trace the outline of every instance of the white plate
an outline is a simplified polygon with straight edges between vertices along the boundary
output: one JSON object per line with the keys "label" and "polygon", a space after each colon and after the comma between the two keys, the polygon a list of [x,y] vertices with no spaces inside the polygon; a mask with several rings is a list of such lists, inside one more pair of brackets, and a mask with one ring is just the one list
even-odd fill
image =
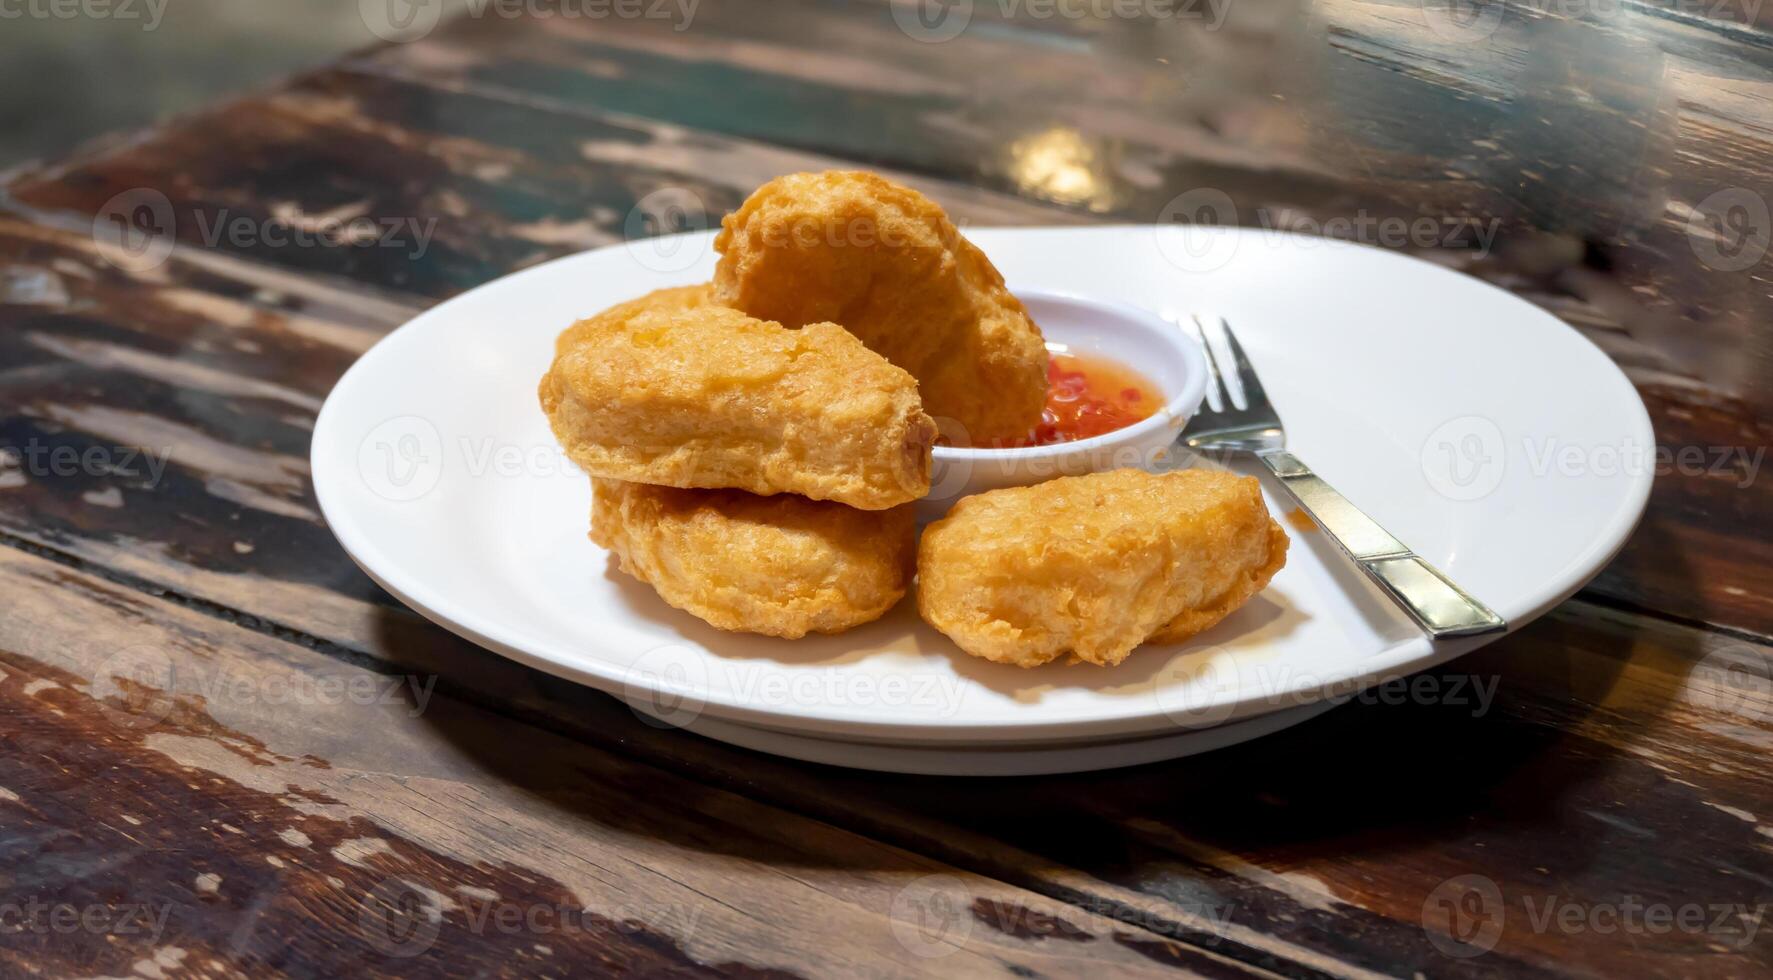
{"label": "white plate", "polygon": [[[708,280],[715,259],[705,233],[579,254],[500,279],[425,313],[380,342],[341,378],[316,422],[312,458],[317,499],[344,548],[383,587],[434,621],[520,662],[615,693],[686,725],[704,718],[819,738],[863,739],[898,745],[1043,745],[1080,739],[1126,739],[1224,723],[1310,703],[1452,658],[1489,638],[1431,645],[1316,533],[1296,531],[1288,564],[1264,594],[1192,644],[1142,649],[1118,669],[1057,665],[1026,671],[969,658],[919,621],[909,600],[881,621],[839,636],[788,641],[719,632],[663,604],[650,589],[606,567],[606,555],[587,540],[589,482],[559,453],[534,396],[558,331],[574,319],[657,287]],[[1166,313],[1217,311],[1234,325],[1288,426],[1290,449],[1403,540],[1519,627],[1573,593],[1619,549],[1642,512],[1650,486],[1653,443],[1648,417],[1632,386],[1597,348],[1547,313],[1489,285],[1392,252],[1259,230],[1112,227],[974,231],[971,235],[1013,283],[1111,298]],[[1293,509],[1270,493],[1277,515]]]}
{"label": "white plate", "polygon": [[1278,732],[1314,718],[1340,703],[1326,700],[1203,729],[1104,742],[1063,742],[1048,746],[1011,746],[897,745],[816,738],[700,717],[683,725],[668,723],[696,734],[759,751],[812,762],[889,772],[945,776],[1027,776],[1116,769],[1179,758],[1224,748]]}

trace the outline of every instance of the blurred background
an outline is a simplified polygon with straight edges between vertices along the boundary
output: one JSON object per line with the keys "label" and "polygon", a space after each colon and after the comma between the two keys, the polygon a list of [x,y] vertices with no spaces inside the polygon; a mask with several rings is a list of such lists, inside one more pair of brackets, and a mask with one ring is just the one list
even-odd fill
{"label": "blurred background", "polygon": [[281,76],[328,61],[340,53],[374,41],[359,13],[360,0],[112,0],[109,16],[22,16],[35,8],[53,12],[57,6],[43,0],[16,0],[0,7],[0,171],[32,159],[53,159],[98,133],[139,128],[171,114],[193,109],[231,94],[265,86]]}
{"label": "blurred background", "polygon": [[[1772,159],[1773,2],[1740,0],[1176,0],[1176,17],[1035,17],[1035,0],[926,0],[977,12],[962,43],[985,56],[1003,47],[1022,51],[990,79],[968,55],[923,43],[901,18],[918,3],[672,0],[696,12],[691,24],[546,16],[450,18],[489,0],[0,0],[0,177],[37,161],[65,161],[84,140],[139,131],[176,115],[277,86],[282,78],[394,39],[401,23],[439,30],[431,46],[387,44],[350,70],[413,75],[499,90],[427,105],[452,132],[486,124],[471,108],[523,98],[847,158],[989,188],[1085,214],[1139,222],[1176,220],[1185,200],[1199,219],[1335,235],[1334,217],[1423,218],[1487,230],[1477,248],[1460,236],[1418,251],[1540,300],[1566,318],[1604,321],[1611,354],[1713,382],[1732,394],[1773,405],[1773,343],[1760,325],[1773,301],[1755,264],[1768,252],[1767,160]],[[526,204],[516,235],[458,221],[461,253],[534,248],[522,261],[606,242],[596,207],[628,209],[606,184],[564,182]],[[361,199],[364,186],[337,187],[339,161],[320,152],[298,169],[333,207]],[[185,149],[216,127],[251,128],[222,114],[161,138]],[[861,76],[825,51],[852,51],[876,69]],[[760,38],[795,54],[783,65],[764,64]],[[862,44],[853,32],[897,23],[902,33]],[[453,198],[398,205],[435,219]],[[511,266],[487,257],[457,287]],[[1113,0],[1066,0],[1069,9],[1113,11]],[[658,167],[681,172],[684,151],[670,146]],[[238,176],[263,177],[261,161]]]}

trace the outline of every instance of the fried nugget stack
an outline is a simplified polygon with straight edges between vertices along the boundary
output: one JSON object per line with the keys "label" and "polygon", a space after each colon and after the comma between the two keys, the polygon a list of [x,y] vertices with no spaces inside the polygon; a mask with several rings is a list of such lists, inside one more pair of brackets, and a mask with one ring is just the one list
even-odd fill
{"label": "fried nugget stack", "polygon": [[1064,656],[1109,667],[1143,642],[1177,640],[1209,627],[1261,590],[1285,561],[1287,537],[1268,514],[1255,480],[1214,473],[1151,474],[1123,469],[965,498],[917,544],[912,502],[927,495],[937,424],[974,444],[1017,437],[1038,421],[1045,397],[1046,353],[1040,333],[988,260],[922,195],[867,173],[794,174],[766,184],[725,220],[715,246],[722,254],[713,283],[655,291],[574,324],[561,334],[538,395],[555,435],[593,482],[591,538],[668,603],[719,628],[791,638],[842,631],[876,619],[903,599],[916,573],[920,614],[970,655],[1030,667]]}
{"label": "fried nugget stack", "polygon": [[726,219],[717,247],[725,251],[715,283],[657,291],[578,322],[561,334],[538,395],[555,435],[593,482],[592,539],[616,556],[623,571],[651,584],[664,600],[720,628],[787,637],[838,632],[877,618],[905,596],[914,564],[913,501],[927,495],[936,425],[924,405],[936,403],[965,438],[987,439],[1029,430],[1044,400],[1045,351],[1038,331],[982,254],[966,242],[938,207],[918,193],[864,173],[794,174],[768,184]]}
{"label": "fried nugget stack", "polygon": [[928,493],[935,424],[922,409],[914,379],[834,324],[821,323],[794,330],[707,302],[705,288],[660,290],[573,325],[559,339],[555,360],[539,386],[540,401],[558,440],[593,482],[592,540],[617,556],[623,571],[651,584],[666,602],[720,628],[798,639],[809,632],[836,633],[879,617],[906,594],[914,539],[911,502]]}

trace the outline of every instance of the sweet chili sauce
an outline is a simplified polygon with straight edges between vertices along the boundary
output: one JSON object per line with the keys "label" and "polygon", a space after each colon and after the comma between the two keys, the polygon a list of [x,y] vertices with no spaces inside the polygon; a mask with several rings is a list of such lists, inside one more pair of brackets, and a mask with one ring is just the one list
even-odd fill
{"label": "sweet chili sauce", "polygon": [[1047,398],[1040,423],[1024,438],[996,443],[995,448],[1029,447],[1081,440],[1117,430],[1153,416],[1164,403],[1153,384],[1131,369],[1115,361],[1090,355],[1054,352],[1049,354]]}

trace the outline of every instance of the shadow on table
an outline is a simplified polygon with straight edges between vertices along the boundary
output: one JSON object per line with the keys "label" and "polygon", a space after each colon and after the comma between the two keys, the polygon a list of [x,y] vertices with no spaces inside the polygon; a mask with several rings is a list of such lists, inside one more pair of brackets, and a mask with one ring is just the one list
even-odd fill
{"label": "shadow on table", "polygon": [[[1372,690],[1319,718],[1258,741],[1186,759],[1100,773],[1003,779],[905,776],[848,770],[770,757],[646,723],[608,696],[518,665],[433,629],[422,660],[442,675],[438,691],[508,717],[459,706],[422,716],[463,753],[568,819],[587,820],[647,839],[699,850],[849,867],[848,859],[827,853],[810,856],[765,835],[711,829],[703,813],[728,807],[723,791],[740,793],[968,867],[1001,875],[1013,871],[973,852],[968,838],[983,838],[1125,887],[1148,890],[1155,879],[1246,878],[1243,862],[1276,868],[1334,861],[1350,867],[1409,853],[1412,863],[1398,874],[1421,876],[1426,853],[1441,852],[1442,877],[1480,869],[1500,880],[1538,868],[1575,875],[1624,858],[1605,833],[1607,813],[1653,772],[1637,765],[1632,751],[1681,685],[1684,669],[1655,685],[1634,684],[1628,707],[1616,704],[1615,688],[1639,639],[1620,623],[1593,627],[1593,609],[1566,607],[1485,649],[1396,686]],[[1664,658],[1690,669],[1700,651],[1668,649],[1669,636],[1658,636]],[[407,642],[415,639],[406,612],[389,610],[384,618]],[[560,738],[515,732],[510,715],[546,728]],[[883,851],[869,847],[868,867],[879,868]],[[635,798],[665,801],[639,810]],[[1652,838],[1679,828],[1645,828]],[[1233,890],[1259,886],[1221,880]]]}

